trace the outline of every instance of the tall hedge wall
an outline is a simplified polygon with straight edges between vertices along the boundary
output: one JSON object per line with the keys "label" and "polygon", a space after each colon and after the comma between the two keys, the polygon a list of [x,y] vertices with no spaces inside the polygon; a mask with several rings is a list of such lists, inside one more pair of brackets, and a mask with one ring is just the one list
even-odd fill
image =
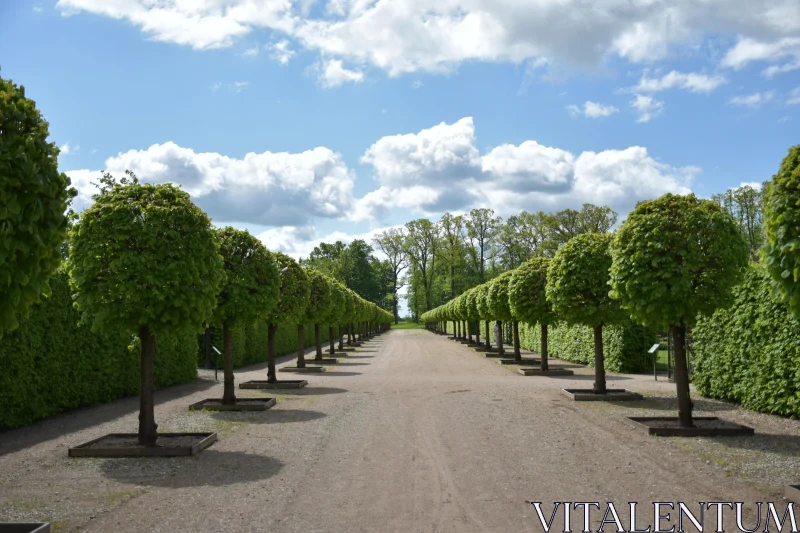
{"label": "tall hedge wall", "polygon": [[[239,367],[267,361],[267,326],[265,322],[258,321],[251,324],[238,327],[233,332],[233,349],[234,367]],[[276,352],[278,356],[297,352],[297,326],[292,323],[278,326],[276,341]],[[200,335],[198,343],[198,353],[197,364],[204,368],[206,360],[204,340],[204,336]],[[313,324],[305,327],[305,348],[313,347],[316,343]],[[222,327],[214,327],[212,331],[213,344],[222,352]],[[323,344],[328,341],[328,326],[321,326],[320,331]],[[214,366],[216,354],[212,350],[211,357],[211,365]],[[219,355],[219,367],[222,368],[222,359]]]}
{"label": "tall hedge wall", "polygon": [[[632,373],[652,371],[653,365],[653,356],[647,353],[648,348],[656,342],[656,329],[642,327],[629,320],[620,325],[611,325],[603,327],[603,339],[605,359],[605,367],[607,371],[626,373]],[[564,323],[548,326],[548,348],[550,357],[581,364],[594,365],[594,345],[593,328],[581,325],[569,326]],[[540,350],[540,326],[520,325],[521,345],[535,352]]]}
{"label": "tall hedge wall", "polygon": [[775,295],[772,283],[763,266],[754,264],[749,267],[744,282],[734,289],[735,303],[728,309],[716,311],[712,316],[700,318],[693,331],[694,347],[697,358],[693,380],[700,394],[740,404],[749,409],[786,416],[800,417],[800,323],[789,311],[788,306]]}
{"label": "tall hedge wall", "polygon": [[[111,401],[119,398],[139,394],[139,353],[131,343],[131,338],[123,338],[121,334],[104,335],[92,333],[89,327],[78,326],[79,313],[73,308],[67,275],[59,271],[50,281],[52,295],[34,307],[29,318],[21,322],[18,329],[6,334],[0,342],[0,431],[21,426],[68,409]],[[164,387],[196,379],[196,364],[197,340],[193,335],[172,344],[162,339],[156,343],[155,379],[157,387]]]}
{"label": "tall hedge wall", "polygon": [[[626,373],[652,372],[653,364],[653,356],[646,351],[657,342],[656,329],[642,327],[629,320],[622,325],[604,326],[603,335],[606,371]],[[581,364],[594,365],[594,347],[593,328],[581,325],[571,326],[561,323],[557,325],[550,325],[548,329],[548,347],[550,357]],[[538,354],[540,347],[540,325],[531,326],[520,322],[519,330],[521,346]],[[512,339],[509,331],[504,331],[504,344],[511,345]],[[494,344],[494,320],[490,325],[490,340]],[[485,322],[481,321],[481,337],[484,342]],[[451,334],[453,329],[452,322],[447,322],[447,331]]]}

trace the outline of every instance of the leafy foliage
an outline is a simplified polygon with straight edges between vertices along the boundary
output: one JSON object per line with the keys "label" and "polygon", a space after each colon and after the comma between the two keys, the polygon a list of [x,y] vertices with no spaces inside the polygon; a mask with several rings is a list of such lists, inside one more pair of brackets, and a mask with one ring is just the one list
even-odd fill
{"label": "leafy foliage", "polygon": [[[81,314],[73,307],[68,275],[58,271],[50,280],[52,296],[31,307],[29,318],[20,321],[19,327],[0,340],[0,365],[4,370],[0,375],[0,431],[22,426],[65,410],[107,402],[138,394],[140,365],[138,344],[129,333],[118,328],[96,333],[78,325]],[[195,335],[178,335],[174,342],[164,338],[156,344],[155,383],[158,388],[193,381],[197,377],[196,364],[197,339]]]}
{"label": "leafy foliage", "polygon": [[239,321],[249,322],[267,315],[277,303],[280,293],[280,279],[276,262],[273,256],[258,239],[245,230],[239,230],[232,227],[217,229],[225,274],[225,280],[217,299],[217,306],[213,314],[215,323],[227,322],[231,325]]}
{"label": "leafy foliage", "polygon": [[509,284],[511,277],[513,271],[507,271],[489,282],[486,297],[487,306],[493,319],[504,321],[510,321],[514,319],[509,304]]}
{"label": "leafy foliage", "polygon": [[[652,372],[653,358],[646,350],[656,342],[656,329],[637,325],[630,319],[625,319],[616,324],[605,326],[603,334],[604,366],[608,371],[629,373]],[[562,360],[594,366],[593,329],[589,326],[580,324],[570,325],[563,322],[557,322],[548,326],[548,347],[551,356]],[[540,325],[525,324],[520,326],[521,345],[537,353],[541,351],[540,338]]]}
{"label": "leafy foliage", "polygon": [[328,318],[329,312],[332,306],[331,297],[331,287],[332,281],[324,275],[315,269],[310,268],[305,270],[308,277],[310,290],[309,301],[305,317],[305,322],[311,324],[321,324]]}
{"label": "leafy foliage", "polygon": [[578,323],[592,326],[617,322],[625,317],[618,303],[609,297],[609,270],[611,266],[611,254],[609,248],[612,238],[612,234],[600,234],[586,233],[575,237],[561,247],[555,255],[548,268],[546,291],[547,299],[552,303],[553,309],[569,323]]}
{"label": "leafy foliage", "polygon": [[766,244],[764,248],[764,255],[769,273],[779,285],[789,304],[789,308],[796,317],[800,317],[800,144],[791,148],[788,154],[783,160],[778,172],[766,188],[765,201],[764,223],[766,234]]}
{"label": "leafy foliage", "polygon": [[612,295],[619,300],[635,319],[644,324],[680,325],[682,318],[691,324],[699,313],[708,314],[731,301],[731,289],[740,279],[748,260],[748,249],[741,232],[730,215],[714,202],[696,198],[693,194],[685,196],[667,194],[655,200],[640,202],[618,230],[612,245],[613,265],[611,269]]}
{"label": "leafy foliage", "polygon": [[93,328],[100,330],[120,328],[128,332],[137,332],[141,326],[149,326],[156,335],[196,331],[210,318],[224,275],[218,240],[207,215],[191,202],[187,193],[170,184],[140,184],[134,175],[117,183],[106,173],[100,195],[96,195],[94,204],[84,211],[70,233],[72,245],[68,267],[78,309],[82,311],[82,321],[93,322]]}
{"label": "leafy foliage", "polygon": [[700,394],[741,404],[749,409],[786,416],[800,417],[800,321],[789,313],[789,306],[774,292],[772,280],[763,265],[753,264],[747,269],[744,281],[733,289],[733,305],[727,309],[719,309],[712,314],[699,317],[693,331],[694,346],[697,359],[693,380]]}
{"label": "leafy foliage", "polygon": [[549,258],[534,258],[524,263],[512,273],[509,283],[509,303],[512,314],[521,321],[531,324],[537,323],[544,324],[554,323],[556,317],[551,304],[546,297],[547,270],[550,263]]}
{"label": "leafy foliage", "polygon": [[293,258],[280,252],[274,252],[280,276],[280,296],[278,304],[268,316],[268,321],[273,324],[284,322],[298,323],[303,322],[310,298],[310,285],[306,272]]}
{"label": "leafy foliage", "polygon": [[24,87],[19,87],[10,80],[0,78],[0,335],[15,328],[41,296],[49,294],[48,280],[61,262],[61,247],[66,238],[68,226],[67,209],[70,199],[77,193],[70,186],[70,179],[57,169],[58,147],[46,141],[49,134],[48,125],[35,106],[35,102],[26,97]]}

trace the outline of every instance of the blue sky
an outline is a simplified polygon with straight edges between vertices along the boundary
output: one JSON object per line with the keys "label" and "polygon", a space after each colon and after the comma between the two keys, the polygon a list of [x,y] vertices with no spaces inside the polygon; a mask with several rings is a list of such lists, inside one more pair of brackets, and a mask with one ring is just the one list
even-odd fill
{"label": "blue sky", "polygon": [[77,207],[86,206],[99,170],[134,170],[143,180],[180,182],[218,223],[248,228],[269,246],[301,257],[321,240],[350,239],[419,217],[486,206],[505,216],[518,212],[578,207],[584,202],[610,205],[623,215],[639,200],[670,192],[694,192],[702,196],[772,177],[788,147],[800,141],[800,3],[795,0],[607,0],[583,10],[578,0],[444,0],[435,4],[418,0],[69,0],[53,1],[5,0],[0,3],[0,73],[23,85],[49,121],[52,139],[63,149],[58,162],[80,189]]}

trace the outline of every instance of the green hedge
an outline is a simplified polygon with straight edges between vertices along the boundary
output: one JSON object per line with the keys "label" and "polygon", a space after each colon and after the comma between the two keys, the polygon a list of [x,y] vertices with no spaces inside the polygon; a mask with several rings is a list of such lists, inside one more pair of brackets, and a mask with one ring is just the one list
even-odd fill
{"label": "green hedge", "polygon": [[694,349],[697,358],[693,380],[699,392],[703,395],[737,403],[753,410],[793,417],[800,417],[800,323],[789,311],[788,306],[774,294],[774,286],[762,265],[749,266],[744,282],[734,289],[735,303],[728,309],[716,311],[712,316],[699,319],[693,331]]}
{"label": "green hedge", "polygon": [[[267,326],[265,322],[258,321],[251,324],[241,326],[234,329],[233,338],[233,355],[235,368],[267,361]],[[276,352],[278,356],[297,352],[297,326],[292,323],[278,326],[276,341]],[[206,359],[205,352],[205,340],[202,334],[197,341],[199,345],[197,363],[200,367],[204,367]],[[213,345],[222,351],[223,342],[222,335],[222,328],[218,326],[212,329]],[[314,326],[310,325],[305,328],[305,347],[309,348],[315,345]],[[321,338],[323,343],[328,342],[328,326],[321,326]],[[216,352],[211,351],[211,363],[213,368],[215,362]],[[220,355],[219,368],[222,369],[222,360]]]}
{"label": "green hedge", "polygon": [[[653,366],[653,355],[646,352],[657,341],[655,328],[647,328],[637,325],[629,319],[625,324],[604,327],[603,331],[605,366],[608,371],[625,373],[652,372]],[[563,360],[593,366],[594,360],[594,340],[592,327],[584,326],[570,326],[563,323],[549,326],[548,334],[549,356]],[[540,327],[519,323],[520,346],[538,354],[540,347]],[[507,351],[511,351],[512,337],[509,323],[509,328],[504,328],[504,342]],[[494,321],[490,322],[490,340],[494,344]],[[481,339],[484,343],[485,321],[481,321]],[[447,322],[447,333],[453,333],[452,322]]]}
{"label": "green hedge", "polygon": [[[642,327],[629,320],[620,325],[611,325],[603,327],[603,336],[605,367],[608,372],[632,373],[652,371],[653,365],[653,356],[646,351],[656,342],[656,329]],[[572,362],[594,366],[594,345],[593,328],[581,325],[569,326],[564,323],[560,323],[548,327],[548,352],[550,357]],[[521,346],[538,353],[540,346],[540,327],[520,324]]]}
{"label": "green hedge", "polygon": [[[68,409],[112,401],[119,398],[138,394],[140,365],[137,347],[119,333],[106,335],[92,333],[89,327],[78,326],[79,313],[73,308],[67,275],[58,272],[51,280],[52,295],[34,307],[28,319],[21,322],[20,327],[0,338],[0,421],[0,430],[15,428]],[[196,363],[197,341],[193,335],[173,343],[161,340],[156,343],[155,380],[157,387],[164,387],[196,379]]]}

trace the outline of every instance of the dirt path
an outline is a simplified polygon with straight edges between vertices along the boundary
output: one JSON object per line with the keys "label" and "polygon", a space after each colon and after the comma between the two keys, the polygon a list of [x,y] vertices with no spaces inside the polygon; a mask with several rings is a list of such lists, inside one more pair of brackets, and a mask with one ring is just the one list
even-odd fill
{"label": "dirt path", "polygon": [[[309,388],[281,395],[277,406],[266,413],[187,413],[185,406],[202,398],[221,395],[221,384],[204,382],[160,392],[156,415],[163,431],[216,429],[221,440],[198,456],[184,459],[67,460],[65,448],[108,432],[136,429],[135,399],[85,410],[0,436],[0,519],[47,517],[65,530],[134,532],[169,531],[400,532],[503,532],[542,531],[534,510],[526,501],[545,501],[548,511],[556,501],[611,501],[625,510],[629,501],[639,501],[649,514],[639,521],[641,526],[652,523],[652,501],[696,503],[700,501],[775,501],[779,484],[746,482],[698,452],[732,445],[692,438],[693,444],[646,437],[622,419],[635,409],[621,405],[578,405],[558,393],[564,386],[589,386],[591,370],[579,369],[573,379],[522,377],[452,341],[421,330],[394,331],[369,343],[325,374],[309,377]],[[674,386],[642,376],[609,376],[611,385],[635,389],[649,396],[644,408],[662,412]],[[777,424],[792,444],[797,445],[798,423],[731,409],[724,417],[760,425]],[[260,367],[237,373],[237,382],[259,377],[266,371]],[[583,517],[573,511],[573,529],[580,532]],[[713,410],[726,404],[700,402],[698,407]]]}

